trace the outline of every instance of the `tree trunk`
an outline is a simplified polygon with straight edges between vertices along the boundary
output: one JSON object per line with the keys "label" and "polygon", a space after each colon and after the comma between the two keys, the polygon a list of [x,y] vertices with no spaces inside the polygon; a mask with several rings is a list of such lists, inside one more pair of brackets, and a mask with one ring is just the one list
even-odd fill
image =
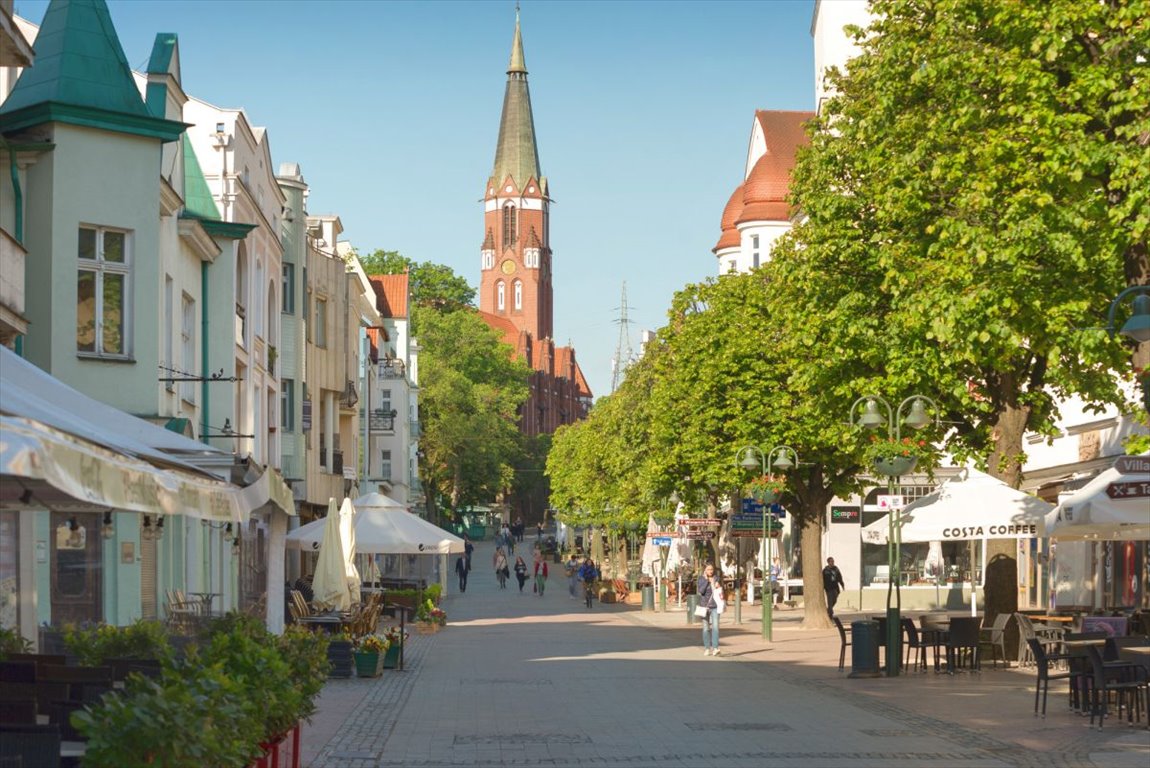
{"label": "tree trunk", "polygon": [[[1018,610],[1017,543],[1012,539],[992,539],[987,542],[987,562],[983,612],[988,624],[997,613],[1007,612],[1013,613]],[[999,418],[994,431],[995,445],[989,460],[989,473],[1014,488],[1018,488],[1021,482],[1024,457],[1022,441],[1030,409],[1008,405]]]}
{"label": "tree trunk", "polygon": [[822,526],[812,520],[808,520],[802,528],[800,537],[802,552],[804,618],[801,626],[805,629],[824,629],[833,626],[827,613],[827,605],[822,582],[822,575],[823,562],[821,546],[822,538]]}

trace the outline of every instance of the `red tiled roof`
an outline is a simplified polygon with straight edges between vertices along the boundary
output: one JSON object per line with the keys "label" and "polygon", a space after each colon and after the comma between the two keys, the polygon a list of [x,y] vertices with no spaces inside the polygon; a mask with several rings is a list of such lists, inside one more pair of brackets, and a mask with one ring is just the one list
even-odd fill
{"label": "red tiled roof", "polygon": [[721,237],[711,252],[716,252],[725,248],[738,246],[740,242],[740,236],[736,228],[735,224],[743,210],[744,185],[740,184],[732,194],[723,212],[721,220]]}
{"label": "red tiled roof", "polygon": [[755,113],[766,140],[766,151],[756,162],[744,183],[743,208],[735,223],[740,224],[750,221],[771,220],[788,220],[789,212],[785,202],[798,148],[807,144],[809,140],[805,131],[804,124],[815,116],[813,112],[760,110]]}
{"label": "red tiled roof", "polygon": [[376,293],[376,306],[382,317],[397,318],[408,318],[408,291],[409,281],[407,272],[402,274],[378,275],[371,275],[369,279]]}

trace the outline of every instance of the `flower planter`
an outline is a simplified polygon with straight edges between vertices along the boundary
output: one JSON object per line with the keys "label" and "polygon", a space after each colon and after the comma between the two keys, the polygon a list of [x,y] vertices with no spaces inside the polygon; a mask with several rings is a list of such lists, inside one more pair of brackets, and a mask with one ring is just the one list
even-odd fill
{"label": "flower planter", "polygon": [[373,651],[355,651],[355,664],[357,677],[370,678],[379,677],[384,669],[384,660],[385,654]]}
{"label": "flower planter", "polygon": [[351,678],[354,667],[354,660],[351,641],[337,641],[333,640],[329,644],[327,653],[331,668],[328,677],[339,678]]}
{"label": "flower planter", "polygon": [[401,649],[401,643],[393,643],[388,649],[384,655],[383,662],[383,668],[388,669],[397,669],[399,664],[399,660]]}
{"label": "flower planter", "polygon": [[895,477],[902,476],[913,470],[917,463],[917,457],[911,456],[891,456],[893,457],[877,458],[873,459],[873,468],[876,474]]}
{"label": "flower planter", "polygon": [[439,623],[427,622],[416,622],[415,624],[416,630],[418,634],[434,634],[439,631],[440,627]]}
{"label": "flower planter", "polygon": [[773,504],[779,500],[780,493],[772,491],[757,490],[752,492],[753,498],[757,501],[764,504]]}

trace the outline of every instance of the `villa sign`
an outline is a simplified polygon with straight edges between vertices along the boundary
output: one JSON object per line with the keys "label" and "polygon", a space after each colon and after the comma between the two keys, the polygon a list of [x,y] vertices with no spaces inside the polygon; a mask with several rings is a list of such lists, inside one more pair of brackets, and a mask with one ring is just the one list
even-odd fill
{"label": "villa sign", "polygon": [[1150,474],[1150,456],[1122,456],[1117,459],[1114,464],[1114,468],[1118,473],[1123,475],[1138,474]]}

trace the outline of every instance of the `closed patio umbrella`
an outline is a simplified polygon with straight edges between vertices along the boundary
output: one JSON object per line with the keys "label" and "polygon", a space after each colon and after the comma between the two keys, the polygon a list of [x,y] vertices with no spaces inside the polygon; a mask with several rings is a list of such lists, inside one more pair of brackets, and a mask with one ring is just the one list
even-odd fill
{"label": "closed patio umbrella", "polygon": [[351,595],[348,587],[347,558],[342,542],[340,512],[336,505],[335,498],[330,498],[327,515],[322,522],[323,537],[319,545],[319,552],[313,582],[313,603],[321,607],[332,610],[348,610],[352,604]]}

